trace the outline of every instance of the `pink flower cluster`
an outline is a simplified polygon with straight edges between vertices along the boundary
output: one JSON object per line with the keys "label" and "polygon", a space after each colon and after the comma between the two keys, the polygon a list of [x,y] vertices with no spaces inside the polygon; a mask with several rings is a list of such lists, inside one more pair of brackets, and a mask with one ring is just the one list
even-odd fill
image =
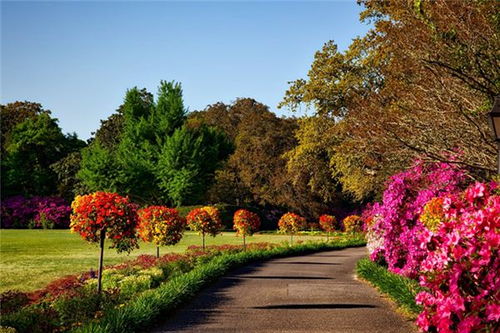
{"label": "pink flower cluster", "polygon": [[462,193],[443,196],[442,207],[444,214],[443,220],[434,231],[425,229],[416,237],[426,255],[421,265],[420,284],[428,290],[418,294],[416,300],[424,309],[417,319],[418,326],[425,331],[450,332],[499,332],[500,326],[500,196],[494,194],[497,184],[486,185],[477,182]]}
{"label": "pink flower cluster", "polygon": [[368,232],[376,240],[377,244],[368,244],[371,251],[370,255],[372,260],[383,259],[387,264],[390,271],[412,278],[416,278],[426,252],[421,248],[416,235],[420,234],[426,227],[418,220],[424,206],[431,198],[451,193],[458,193],[464,186],[466,179],[466,173],[454,165],[443,163],[425,163],[418,160],[411,168],[391,177],[384,193],[382,203],[375,204],[365,216],[370,215],[374,217],[370,224]]}

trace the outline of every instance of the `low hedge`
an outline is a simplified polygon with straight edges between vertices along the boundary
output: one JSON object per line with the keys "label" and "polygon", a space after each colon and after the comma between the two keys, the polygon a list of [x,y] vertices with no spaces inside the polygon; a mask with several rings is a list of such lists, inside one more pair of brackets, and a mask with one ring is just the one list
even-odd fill
{"label": "low hedge", "polygon": [[178,276],[161,285],[155,289],[146,291],[125,306],[108,311],[99,321],[95,321],[74,330],[74,332],[89,333],[105,332],[110,333],[143,331],[155,323],[161,315],[174,310],[194,296],[203,288],[231,270],[237,267],[253,262],[279,257],[303,254],[320,251],[332,250],[365,245],[365,240],[360,236],[327,243],[314,243],[310,242],[290,247],[286,246],[265,250],[258,250],[236,253],[230,253],[215,257],[208,262],[199,265],[189,272]]}
{"label": "low hedge", "polygon": [[395,302],[403,313],[409,317],[414,319],[421,312],[422,308],[416,304],[415,299],[416,294],[422,290],[417,281],[390,272],[384,267],[366,258],[357,261],[357,275],[367,281],[381,292],[386,295]]}

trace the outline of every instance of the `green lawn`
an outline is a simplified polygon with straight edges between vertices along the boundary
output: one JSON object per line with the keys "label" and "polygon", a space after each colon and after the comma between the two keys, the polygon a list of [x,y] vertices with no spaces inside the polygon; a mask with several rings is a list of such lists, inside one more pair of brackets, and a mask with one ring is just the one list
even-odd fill
{"label": "green lawn", "polygon": [[[0,229],[0,292],[13,289],[25,291],[33,290],[44,287],[47,283],[60,276],[82,272],[91,269],[96,269],[98,261],[98,247],[85,242],[77,235],[72,233],[68,230],[10,230]],[[156,249],[152,244],[140,243],[140,249],[133,251],[130,255],[124,254],[118,254],[112,249],[105,249],[104,265],[115,264],[135,257],[141,254],[155,254]],[[173,252],[184,252],[189,245],[201,245],[201,237],[192,232],[187,232],[179,244],[169,247],[163,247],[160,253]],[[215,238],[207,237],[207,245],[236,244],[241,244],[242,240],[232,232],[225,232]],[[281,242],[290,239],[284,235],[255,235],[247,238],[247,242]],[[296,236],[293,240],[323,239],[319,236]]]}

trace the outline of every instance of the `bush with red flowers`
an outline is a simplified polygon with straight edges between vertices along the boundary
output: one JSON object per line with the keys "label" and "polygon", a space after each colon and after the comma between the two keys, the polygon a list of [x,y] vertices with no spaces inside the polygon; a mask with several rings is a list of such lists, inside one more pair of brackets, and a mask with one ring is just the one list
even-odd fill
{"label": "bush with red flowers", "polygon": [[331,215],[328,215],[324,214],[326,215],[321,215],[319,218],[319,224],[322,230],[328,233],[334,232],[335,231],[340,231],[340,226],[335,217]]}
{"label": "bush with red flowers", "polygon": [[136,205],[131,203],[127,197],[123,197],[115,193],[101,192],[94,192],[96,193],[76,197],[71,206],[73,210],[70,227],[73,232],[79,233],[87,242],[98,243],[104,234],[111,242],[111,248],[115,248],[119,252],[125,251],[129,252],[133,249],[138,247],[136,231],[138,220]]}
{"label": "bush with red flowers", "polygon": [[186,220],[180,216],[177,210],[163,206],[149,206],[138,211],[139,220],[138,229],[139,235],[144,242],[151,242],[159,246],[175,245],[181,240],[186,226]]}

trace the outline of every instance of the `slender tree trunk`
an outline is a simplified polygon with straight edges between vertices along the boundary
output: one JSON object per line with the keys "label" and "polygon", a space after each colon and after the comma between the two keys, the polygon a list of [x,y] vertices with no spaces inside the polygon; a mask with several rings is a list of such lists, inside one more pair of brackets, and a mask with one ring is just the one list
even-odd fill
{"label": "slender tree trunk", "polygon": [[102,290],[102,281],[103,261],[104,248],[105,236],[105,230],[103,230],[101,231],[100,240],[100,255],[99,262],[98,281],[98,293],[100,294]]}
{"label": "slender tree trunk", "polygon": [[329,240],[329,232],[327,232],[327,243]]}
{"label": "slender tree trunk", "polygon": [[202,236],[202,246],[204,252],[205,250],[205,233],[203,233]]}
{"label": "slender tree trunk", "polygon": [[246,241],[245,237],[246,237],[244,233],[243,236],[243,250],[246,251]]}
{"label": "slender tree trunk", "polygon": [[156,248],[156,257],[159,258],[160,256],[160,248],[158,245]]}

